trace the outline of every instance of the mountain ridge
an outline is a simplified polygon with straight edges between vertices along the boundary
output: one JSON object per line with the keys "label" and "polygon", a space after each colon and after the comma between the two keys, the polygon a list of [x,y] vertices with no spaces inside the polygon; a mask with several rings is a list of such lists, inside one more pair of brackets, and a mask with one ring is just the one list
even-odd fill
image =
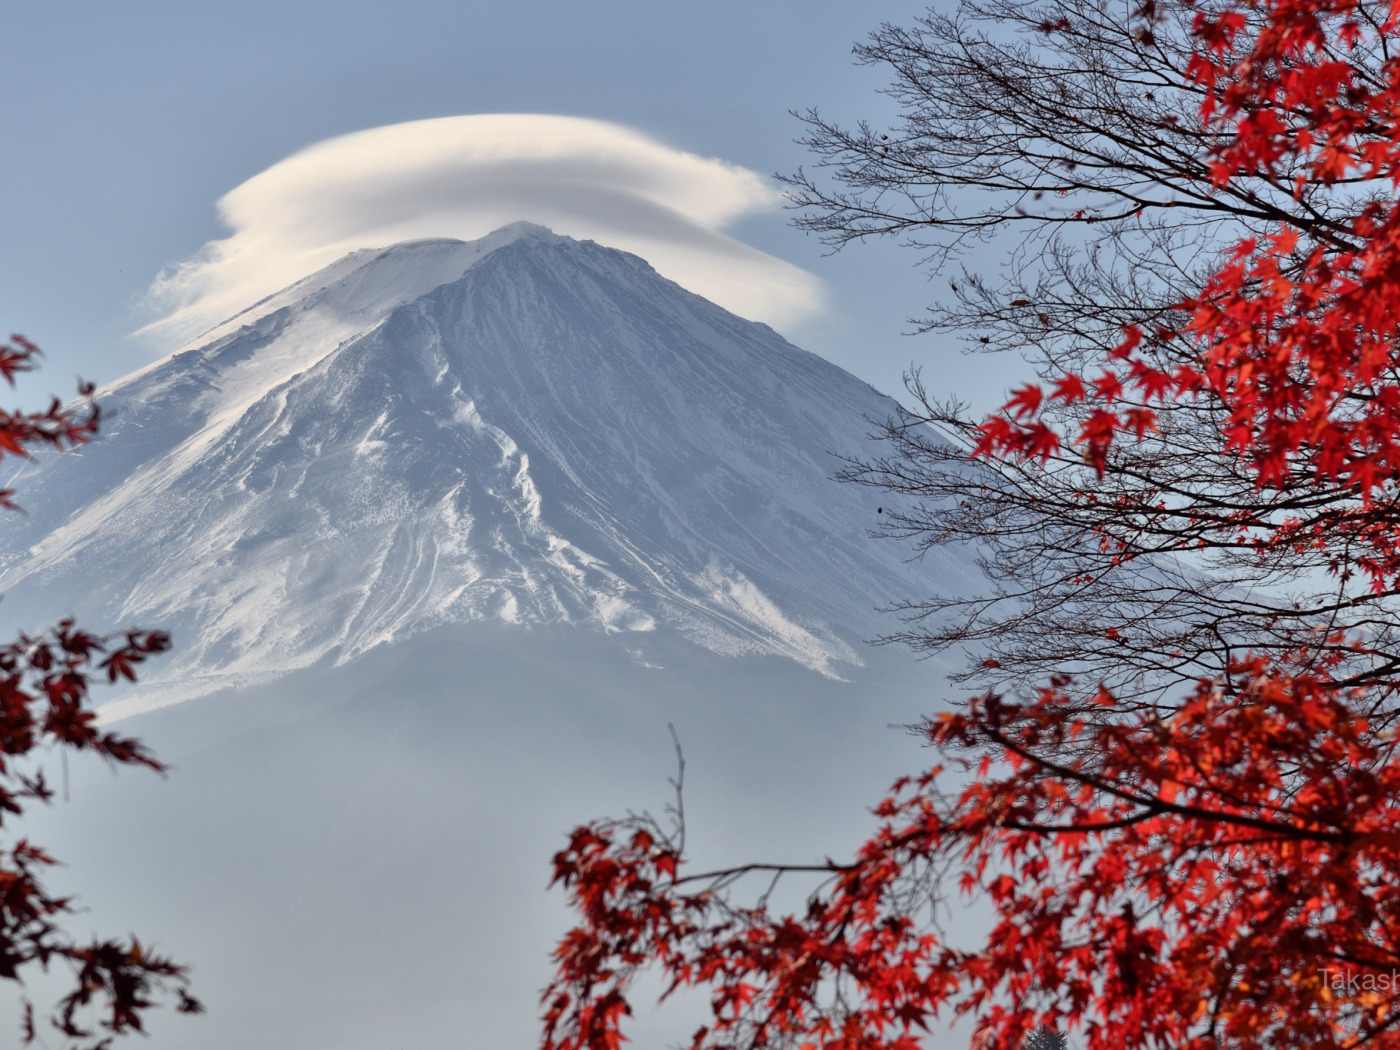
{"label": "mountain ridge", "polygon": [[569,622],[642,635],[664,623],[717,653],[776,653],[828,676],[862,662],[855,643],[882,630],[873,609],[903,595],[912,586],[906,551],[869,541],[869,493],[829,482],[835,459],[862,453],[869,422],[897,412],[894,403],[844,371],[668,281],[637,257],[520,222],[476,242],[420,241],[354,254],[250,308],[192,345],[98,392],[116,411],[109,435],[78,457],[50,458],[14,482],[35,513],[9,528],[0,582],[13,604],[51,616],[36,599],[69,594],[84,622],[173,624],[187,633],[148,703],[355,656],[411,632],[476,618],[518,623]]}

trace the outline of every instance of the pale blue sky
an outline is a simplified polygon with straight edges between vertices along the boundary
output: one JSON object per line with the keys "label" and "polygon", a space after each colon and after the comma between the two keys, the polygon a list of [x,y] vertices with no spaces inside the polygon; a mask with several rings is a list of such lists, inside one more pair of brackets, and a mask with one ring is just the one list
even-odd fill
{"label": "pale blue sky", "polygon": [[[585,5],[555,2],[304,0],[61,2],[43,5],[0,0],[0,37],[8,45],[0,73],[0,139],[6,148],[0,187],[0,328],[27,333],[50,352],[47,388],[64,389],[73,372],[106,382],[148,361],[150,350],[125,336],[146,319],[135,307],[157,272],[228,232],[219,223],[213,202],[243,181],[313,142],[367,128],[425,118],[480,113],[548,113],[600,119],[635,129],[669,146],[763,173],[792,170],[807,158],[791,140],[801,129],[787,111],[814,105],[841,119],[882,115],[881,73],[853,65],[849,47],[882,20],[906,21],[924,7],[904,0],[840,3],[829,0],[731,0],[695,5],[619,0]],[[999,390],[1001,381],[973,375],[970,362],[924,339],[899,335],[932,290],[916,268],[916,256],[889,243],[858,246],[829,259],[816,241],[788,228],[786,214],[770,212],[738,221],[726,233],[816,274],[827,286],[831,311],[783,333],[891,392],[911,360],[925,363],[941,388],[976,393]]]}

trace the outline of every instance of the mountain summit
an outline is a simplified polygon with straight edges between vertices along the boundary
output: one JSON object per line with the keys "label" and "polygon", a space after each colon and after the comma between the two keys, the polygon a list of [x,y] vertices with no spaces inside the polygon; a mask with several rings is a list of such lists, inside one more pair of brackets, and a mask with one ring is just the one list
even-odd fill
{"label": "mountain summit", "polygon": [[14,482],[31,516],[6,520],[0,583],[10,609],[51,620],[63,600],[88,624],[170,626],[178,646],[160,676],[185,695],[321,663],[342,663],[378,645],[442,624],[474,620],[527,624],[569,622],[612,632],[674,631],[717,653],[782,655],[829,676],[861,660],[854,643],[888,628],[872,610],[912,590],[906,550],[868,538],[875,511],[868,492],[830,482],[839,455],[868,455],[869,420],[888,417],[894,404],[846,372],[668,281],[635,256],[519,222],[478,241],[428,240],[357,252],[233,318],[186,348],[98,392],[111,421],[102,440],[74,455],[45,458]]}
{"label": "mountain summit", "polygon": [[[886,727],[912,724],[927,712],[929,667],[861,643],[893,627],[876,609],[905,595],[962,587],[975,570],[944,559],[907,564],[908,547],[871,540],[877,494],[830,480],[841,456],[870,456],[867,433],[897,407],[858,379],[663,279],[638,257],[520,223],[473,243],[435,239],[353,254],[243,312],[178,352],[97,392],[106,413],[102,439],[72,454],[38,457],[12,482],[30,515],[0,515],[0,636],[72,613],[86,628],[166,627],[176,643],[106,714],[140,716],[130,728],[177,772],[169,783],[75,761],[70,806],[40,807],[24,827],[66,860],[96,929],[138,929],[195,966],[195,990],[212,1008],[198,1019],[166,1011],[151,1020],[153,1050],[363,1050],[515,1047],[538,1043],[538,990],[550,979],[550,951],[571,919],[544,887],[565,830],[626,805],[656,802],[684,741],[692,848],[707,867],[738,857],[835,857],[861,837],[894,769],[919,768],[921,741]],[[637,1045],[674,1042],[665,1022],[640,1018]],[[0,1004],[0,1033],[21,1023]]]}

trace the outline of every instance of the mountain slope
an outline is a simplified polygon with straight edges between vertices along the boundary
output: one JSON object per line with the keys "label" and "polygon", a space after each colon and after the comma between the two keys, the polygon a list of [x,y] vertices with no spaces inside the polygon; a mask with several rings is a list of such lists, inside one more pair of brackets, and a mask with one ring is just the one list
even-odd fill
{"label": "mountain slope", "polygon": [[524,624],[568,622],[637,635],[669,628],[718,653],[778,654],[832,676],[861,659],[852,643],[882,630],[875,607],[933,584],[912,578],[904,550],[867,538],[874,511],[869,493],[831,483],[834,455],[868,455],[864,434],[895,406],[858,379],[669,282],[634,256],[518,223],[478,242],[428,241],[357,253],[224,324],[193,346],[98,393],[113,417],[104,439],[77,456],[51,457],[15,481],[32,516],[7,522],[0,584],[13,610],[51,619],[56,594],[88,623],[168,625],[177,633],[177,654],[160,675],[181,695],[325,662],[344,662],[382,643],[445,624],[482,619]]}
{"label": "mountain slope", "polygon": [[[97,760],[49,771],[73,802],[28,814],[24,830],[64,859],[53,889],[79,892],[93,930],[140,930],[143,941],[190,963],[207,1016],[158,1011],[150,1023],[154,1050],[385,1050],[497,1050],[538,1040],[537,999],[566,919],[559,895],[545,895],[550,857],[576,822],[671,800],[674,730],[686,749],[687,843],[699,870],[756,858],[806,864],[841,855],[868,834],[870,805],[896,774],[919,768],[921,740],[900,730],[936,704],[928,669],[894,648],[863,654],[860,641],[892,627],[875,609],[908,594],[955,589],[972,569],[946,560],[906,565],[907,548],[870,539],[875,494],[829,480],[838,455],[870,455],[866,432],[895,406],[856,378],[664,280],[635,257],[519,224],[474,243],[428,240],[350,256],[220,326],[188,348],[98,392],[108,416],[103,438],[78,454],[41,458],[12,481],[30,516],[0,516],[0,616],[30,627],[72,612],[93,629],[137,623],[171,629],[176,645],[110,713],[136,715],[126,727],[173,767],[170,779],[111,773]],[[636,1046],[669,1045],[694,1027],[683,1013],[649,1015],[640,1001]],[[810,886],[794,883],[772,899],[797,907]],[[0,999],[0,1032],[18,1031],[19,1017]]]}

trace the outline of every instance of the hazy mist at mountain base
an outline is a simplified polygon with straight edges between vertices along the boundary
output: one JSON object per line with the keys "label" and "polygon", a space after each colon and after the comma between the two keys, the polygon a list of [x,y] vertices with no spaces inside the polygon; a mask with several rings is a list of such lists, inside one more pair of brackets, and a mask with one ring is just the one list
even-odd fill
{"label": "hazy mist at mountain base", "polygon": [[[895,649],[877,650],[852,682],[833,681],[778,657],[722,657],[674,636],[648,638],[645,667],[620,636],[603,637],[567,626],[515,627],[477,623],[443,628],[369,654],[347,667],[303,671],[266,686],[213,696],[121,722],[176,767],[166,779],[128,769],[115,778],[99,761],[72,764],[68,802],[36,816],[27,830],[67,862],[53,882],[83,895],[79,931],[135,932],[194,968],[195,990],[209,1007],[206,1016],[151,1015],[151,1050],[435,1050],[534,1046],[539,1036],[536,999],[549,974],[548,952],[568,924],[560,892],[545,894],[550,858],[576,823],[643,807],[661,815],[677,766],[666,724],[673,723],[685,749],[688,846],[698,866],[761,859],[808,863],[846,855],[874,828],[867,811],[898,774],[926,766],[930,754],[898,727],[937,707],[944,695],[935,669]],[[684,1040],[687,1014],[675,1008],[654,1015],[640,999],[635,1047],[660,1047]]]}

